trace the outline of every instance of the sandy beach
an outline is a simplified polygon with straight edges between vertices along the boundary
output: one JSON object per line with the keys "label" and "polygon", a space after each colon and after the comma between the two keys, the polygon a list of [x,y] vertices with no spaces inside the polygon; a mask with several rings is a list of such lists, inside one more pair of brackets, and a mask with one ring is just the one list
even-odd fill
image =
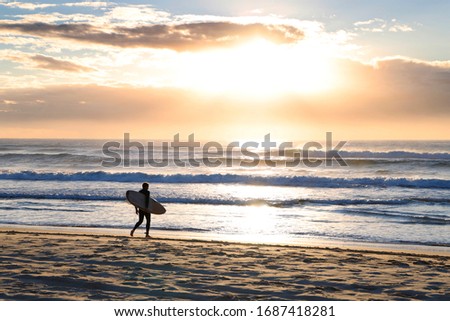
{"label": "sandy beach", "polygon": [[247,244],[154,238],[148,239],[137,237],[59,233],[54,231],[28,231],[2,228],[0,232],[1,245],[0,276],[0,299],[5,300],[450,300],[450,257],[412,253],[401,253],[320,248]]}

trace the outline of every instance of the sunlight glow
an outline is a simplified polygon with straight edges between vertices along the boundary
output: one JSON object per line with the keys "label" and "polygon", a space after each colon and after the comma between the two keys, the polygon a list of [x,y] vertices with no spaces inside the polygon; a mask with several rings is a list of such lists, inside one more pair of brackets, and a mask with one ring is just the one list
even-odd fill
{"label": "sunlight glow", "polygon": [[241,209],[243,216],[235,220],[237,229],[239,234],[250,236],[269,234],[273,231],[276,224],[276,215],[275,215],[272,207],[268,206],[266,202],[273,196],[273,188],[266,186],[235,186],[231,187],[227,186],[223,186],[223,194],[238,195],[252,204]]}
{"label": "sunlight glow", "polygon": [[332,88],[335,82],[335,76],[329,54],[323,45],[306,41],[293,45],[276,45],[263,39],[254,39],[256,40],[234,48],[196,53],[184,54],[181,66],[175,86],[192,88],[202,91],[217,93],[230,92],[246,96],[268,96],[291,92],[309,94],[319,93]]}
{"label": "sunlight glow", "polygon": [[249,235],[268,234],[274,230],[276,222],[272,209],[268,206],[257,206],[250,206],[246,209],[245,214],[242,220],[239,220],[241,233]]}

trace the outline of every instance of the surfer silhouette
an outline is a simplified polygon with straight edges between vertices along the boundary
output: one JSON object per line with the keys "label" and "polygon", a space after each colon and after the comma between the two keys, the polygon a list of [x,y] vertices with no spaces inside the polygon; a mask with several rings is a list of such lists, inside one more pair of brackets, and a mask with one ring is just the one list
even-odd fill
{"label": "surfer silhouette", "polygon": [[[146,219],[146,237],[148,238],[150,237],[149,232],[151,221],[151,214],[144,211],[136,207],[136,214],[140,215],[139,216],[139,220],[131,231],[130,235],[133,237],[135,231],[143,222],[145,216]],[[146,207],[148,208],[149,203],[150,199],[149,184],[147,183],[142,183],[142,188],[139,192],[145,195],[146,197]]]}

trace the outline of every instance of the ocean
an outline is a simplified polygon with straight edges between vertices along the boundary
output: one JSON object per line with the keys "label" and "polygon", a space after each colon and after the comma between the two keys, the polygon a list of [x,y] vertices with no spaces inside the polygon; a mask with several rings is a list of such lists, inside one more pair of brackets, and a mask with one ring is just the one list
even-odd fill
{"label": "ocean", "polygon": [[[112,158],[101,150],[106,141],[96,140],[44,140],[0,139],[0,224],[43,226],[67,228],[81,227],[86,228],[130,230],[137,219],[132,206],[125,201],[126,190],[140,190],[142,182],[149,182],[151,195],[167,207],[166,215],[152,215],[152,231],[166,231],[176,235],[207,236],[212,239],[230,239],[271,243],[283,242],[300,244],[309,240],[324,240],[329,243],[338,242],[353,242],[387,244],[402,244],[450,247],[450,141],[348,141],[339,152],[348,167],[334,161],[331,167],[324,165],[312,167],[300,162],[294,166],[285,166],[304,145],[297,143],[283,155],[255,148],[244,156],[233,152],[214,159],[222,162],[222,166],[189,165],[182,167],[171,162],[165,167],[140,166],[138,148],[131,149],[130,156],[119,151],[122,163],[118,166],[105,166]],[[204,160],[206,156],[199,150],[192,154],[183,150],[178,157],[186,163],[191,159]],[[153,152],[155,159],[173,158],[173,153],[165,154],[161,142],[155,142]],[[323,160],[324,152],[312,150],[309,155],[313,161]],[[251,166],[239,166],[240,162],[251,159],[248,155],[261,158]],[[277,166],[268,166],[264,158],[270,157]],[[144,233],[143,225],[136,235]]]}

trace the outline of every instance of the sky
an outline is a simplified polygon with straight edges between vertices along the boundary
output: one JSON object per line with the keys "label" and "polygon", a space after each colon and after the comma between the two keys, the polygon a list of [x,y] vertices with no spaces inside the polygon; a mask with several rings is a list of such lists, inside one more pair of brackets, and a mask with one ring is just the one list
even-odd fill
{"label": "sky", "polygon": [[193,132],[199,140],[261,139],[267,133],[278,139],[294,141],[324,138],[328,131],[341,140],[450,139],[450,41],[450,1],[282,0],[236,1],[167,0],[155,1],[0,1],[0,138],[120,138],[127,132],[134,138],[167,139],[178,133],[186,137]]}

